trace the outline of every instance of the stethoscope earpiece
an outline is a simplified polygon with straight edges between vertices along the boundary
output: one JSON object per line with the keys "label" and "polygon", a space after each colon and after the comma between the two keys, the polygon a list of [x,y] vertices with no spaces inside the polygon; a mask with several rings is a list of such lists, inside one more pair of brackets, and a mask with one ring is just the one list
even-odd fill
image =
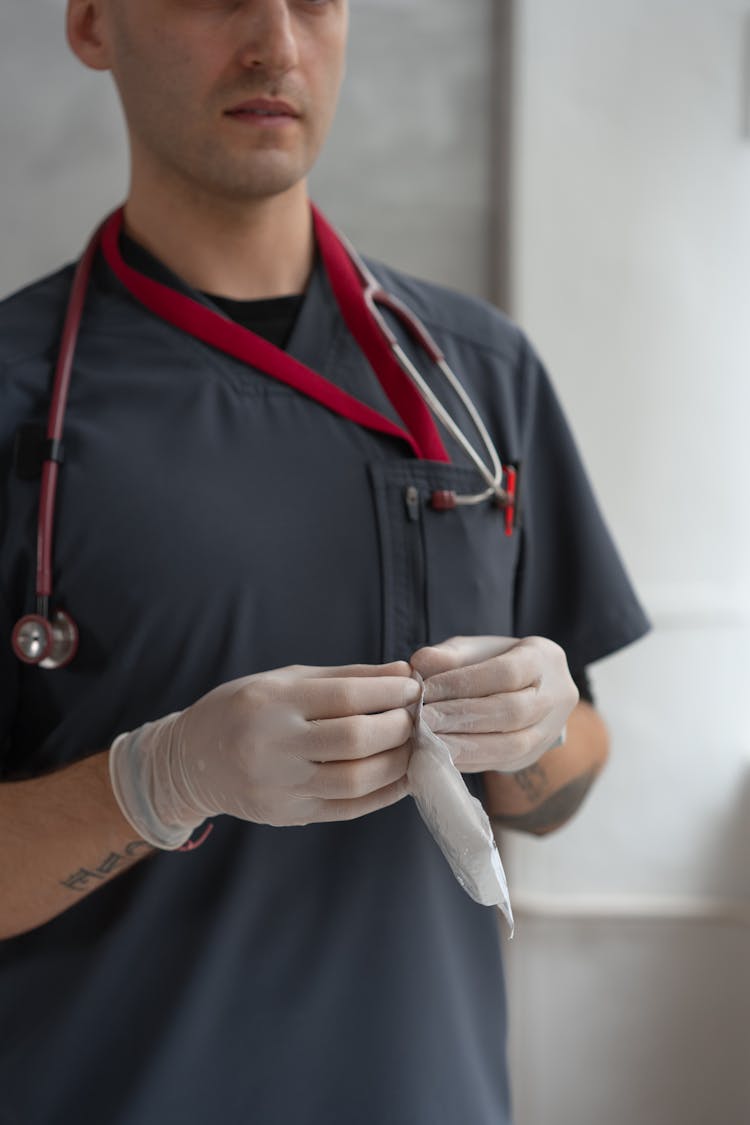
{"label": "stethoscope earpiece", "polygon": [[57,610],[51,622],[39,614],[26,615],[17,622],[12,632],[12,644],[15,655],[24,663],[41,667],[45,669],[54,670],[64,667],[72,661],[77,651],[79,640],[78,629],[70,615],[61,610]]}

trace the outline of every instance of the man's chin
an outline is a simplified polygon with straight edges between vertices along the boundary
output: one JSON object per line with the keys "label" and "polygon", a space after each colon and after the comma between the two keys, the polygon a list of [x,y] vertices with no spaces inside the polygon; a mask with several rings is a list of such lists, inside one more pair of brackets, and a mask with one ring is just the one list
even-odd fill
{"label": "man's chin", "polygon": [[204,187],[207,194],[213,194],[229,201],[242,202],[258,201],[286,194],[302,182],[306,177],[307,169],[299,164],[284,158],[282,154],[264,154],[271,159],[254,161],[252,167],[235,167],[218,173],[216,167],[212,168],[212,173],[206,180]]}

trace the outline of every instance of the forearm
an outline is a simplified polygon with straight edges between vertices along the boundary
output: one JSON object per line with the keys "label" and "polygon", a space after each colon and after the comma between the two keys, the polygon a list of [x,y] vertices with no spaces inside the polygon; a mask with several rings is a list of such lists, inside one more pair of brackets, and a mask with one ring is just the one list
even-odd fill
{"label": "forearm", "polygon": [[0,784],[0,940],[28,931],[53,918],[153,851],[139,838],[123,816],[112,793],[108,771],[108,753],[99,753],[42,778]]}
{"label": "forearm", "polygon": [[532,766],[514,773],[484,772],[485,806],[493,822],[499,826],[541,836],[559,828],[573,816],[580,806],[607,759],[609,748],[609,736],[605,723],[593,706],[580,701],[568,719],[565,743],[548,751]]}

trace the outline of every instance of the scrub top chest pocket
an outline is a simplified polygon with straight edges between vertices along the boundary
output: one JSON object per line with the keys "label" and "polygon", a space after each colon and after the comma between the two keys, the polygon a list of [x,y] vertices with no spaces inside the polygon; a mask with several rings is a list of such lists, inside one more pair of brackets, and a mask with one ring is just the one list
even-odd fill
{"label": "scrub top chest pocket", "polygon": [[506,537],[504,514],[491,500],[447,509],[434,508],[430,499],[435,491],[453,491],[461,495],[481,491],[483,481],[476,471],[441,463],[414,460],[391,464],[380,462],[369,465],[379,535],[383,607],[382,661],[407,659],[423,644],[437,644],[453,635],[512,635],[514,582],[518,556],[520,530]]}

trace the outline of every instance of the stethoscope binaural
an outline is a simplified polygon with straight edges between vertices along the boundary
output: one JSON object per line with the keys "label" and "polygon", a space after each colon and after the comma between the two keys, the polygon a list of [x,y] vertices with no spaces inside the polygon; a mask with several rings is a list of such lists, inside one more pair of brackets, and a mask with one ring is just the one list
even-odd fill
{"label": "stethoscope binaural", "polygon": [[[512,534],[515,517],[517,477],[515,466],[504,466],[477,410],[427,329],[403,302],[386,292],[352,246],[339,235],[339,240],[359,278],[365,305],[402,372],[408,377],[426,405],[465,452],[487,484],[485,490],[475,494],[460,494],[446,489],[432,492],[432,506],[439,509],[478,504],[491,498],[505,511],[505,534]],[[80,641],[77,626],[69,613],[58,608],[50,617],[52,594],[52,544],[57,484],[62,457],[64,420],[74,357],[90,276],[103,231],[109,220],[105,220],[95,231],[77,265],[69,295],[56,366],[46,432],[46,446],[42,470],[37,533],[36,612],[21,617],[12,631],[12,647],[21,662],[50,670],[65,667],[74,659]],[[487,465],[404,351],[381,312],[381,306],[393,314],[441,372],[465,408],[482,441],[489,458]]]}

